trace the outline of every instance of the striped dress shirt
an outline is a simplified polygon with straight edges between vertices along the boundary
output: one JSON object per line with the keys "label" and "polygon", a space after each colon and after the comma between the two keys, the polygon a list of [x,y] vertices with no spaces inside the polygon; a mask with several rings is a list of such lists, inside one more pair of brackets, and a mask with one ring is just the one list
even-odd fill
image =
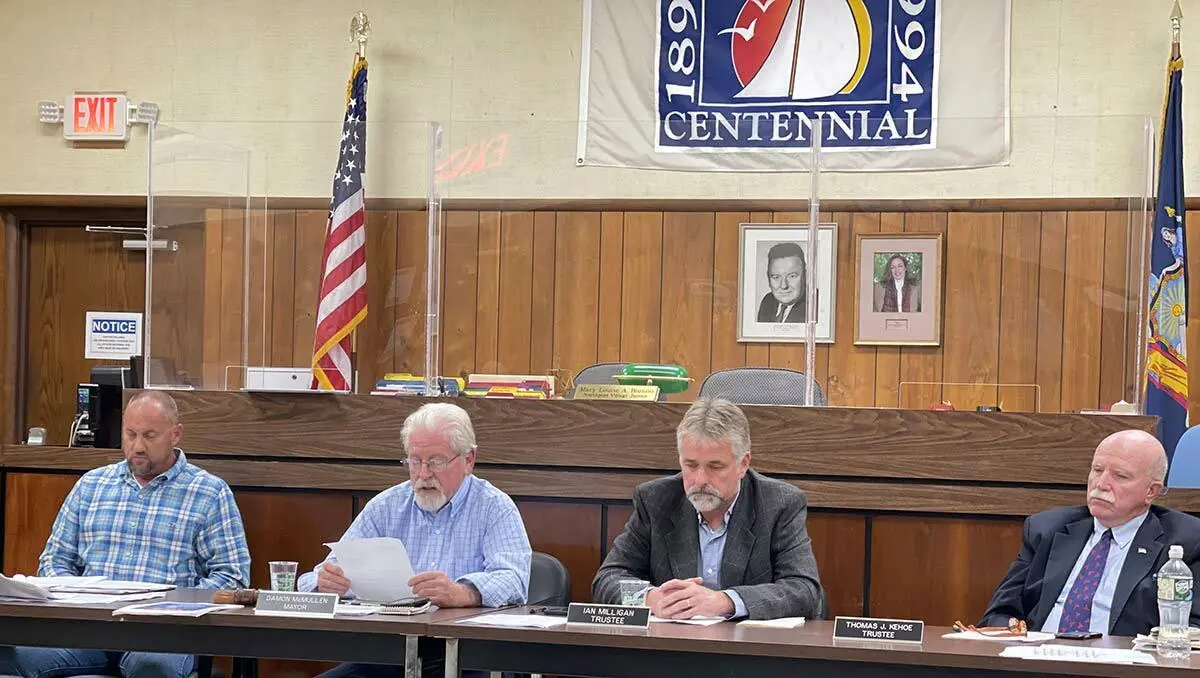
{"label": "striped dress shirt", "polygon": [[89,471],[77,482],[60,509],[39,563],[39,576],[105,576],[115,580],[148,582],[209,589],[247,587],[250,579],[250,558],[240,513],[226,482],[187,462],[182,450],[176,449],[177,459],[174,465],[143,487],[133,475],[124,461]]}
{"label": "striped dress shirt", "polygon": [[[370,500],[344,534],[342,540],[389,537],[398,539],[404,543],[414,572],[440,571],[458,583],[468,582],[479,591],[483,606],[491,607],[523,603],[527,600],[532,551],[519,511],[510,497],[484,480],[468,474],[448,504],[434,514],[416,505],[410,481],[391,487]],[[301,576],[297,584],[299,591],[316,591],[319,565],[314,570]],[[331,554],[324,562],[337,562]]]}

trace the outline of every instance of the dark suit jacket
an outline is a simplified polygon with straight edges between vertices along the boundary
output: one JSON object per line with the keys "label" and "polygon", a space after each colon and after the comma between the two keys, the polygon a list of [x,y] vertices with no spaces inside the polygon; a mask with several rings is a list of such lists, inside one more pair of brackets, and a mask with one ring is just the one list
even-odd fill
{"label": "dark suit jacket", "polygon": [[[778,311],[779,303],[772,293],[768,292],[764,297],[760,303],[757,318],[757,322],[775,322],[775,318]],[[806,301],[801,297],[790,309],[783,322],[792,323],[803,323],[807,321]]]}
{"label": "dark suit jacket", "polygon": [[[982,625],[1005,625],[1010,617],[1027,620],[1030,630],[1039,630],[1048,617],[1093,529],[1093,519],[1085,505],[1050,510],[1029,517],[1024,525],[1022,550],[997,589],[983,617]],[[1130,636],[1149,633],[1158,623],[1156,584],[1154,576],[1168,558],[1168,546],[1179,543],[1184,549],[1184,560],[1192,570],[1195,578],[1200,572],[1200,519],[1171,509],[1152,505],[1146,518],[1131,543],[1116,586],[1111,606],[1109,635]],[[1200,626],[1200,611],[1194,598],[1191,619],[1192,626]]]}
{"label": "dark suit jacket", "polygon": [[[739,496],[729,519],[720,576],[721,586],[739,593],[752,620],[802,615],[811,618],[820,613],[822,595],[816,563],[806,529],[807,502],[804,492],[792,485],[767,478],[751,470],[742,479]],[[669,580],[696,577],[699,571],[698,514],[686,497],[681,474],[640,484],[634,492],[634,510],[624,530],[615,540],[593,582],[592,597],[598,603],[620,603],[619,579],[629,577],[644,579],[656,586]]]}

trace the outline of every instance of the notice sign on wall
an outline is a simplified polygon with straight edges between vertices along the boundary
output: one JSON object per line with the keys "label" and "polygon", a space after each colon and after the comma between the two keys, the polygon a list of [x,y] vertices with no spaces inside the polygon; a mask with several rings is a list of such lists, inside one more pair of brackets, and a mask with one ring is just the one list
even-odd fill
{"label": "notice sign on wall", "polygon": [[133,355],[142,355],[142,333],[143,313],[88,311],[86,315],[85,346],[85,359],[109,359],[126,360]]}

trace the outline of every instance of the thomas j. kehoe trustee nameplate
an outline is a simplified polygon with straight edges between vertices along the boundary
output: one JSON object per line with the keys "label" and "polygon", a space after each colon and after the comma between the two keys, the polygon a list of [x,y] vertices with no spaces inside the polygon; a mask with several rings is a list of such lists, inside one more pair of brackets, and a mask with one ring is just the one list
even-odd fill
{"label": "thomas j. kehoe trustee nameplate", "polygon": [[837,616],[835,620],[834,638],[839,639],[922,643],[923,638],[924,621]]}
{"label": "thomas j. kehoe trustee nameplate", "polygon": [[337,594],[327,593],[307,593],[261,590],[259,594],[254,614],[262,615],[333,618],[339,598]]}
{"label": "thomas j. kehoe trustee nameplate", "polygon": [[607,605],[584,603],[569,603],[567,621],[569,623],[638,628],[648,628],[649,623],[650,611],[648,607],[635,606]]}

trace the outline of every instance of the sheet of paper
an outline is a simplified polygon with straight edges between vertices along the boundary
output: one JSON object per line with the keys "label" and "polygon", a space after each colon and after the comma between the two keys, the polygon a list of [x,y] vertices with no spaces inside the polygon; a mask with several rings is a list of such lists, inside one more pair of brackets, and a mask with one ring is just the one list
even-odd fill
{"label": "sheet of paper", "polygon": [[57,603],[88,605],[107,605],[122,602],[132,602],[160,598],[166,595],[162,592],[154,592],[118,595],[112,594],[68,593],[56,593],[51,593],[51,599]]}
{"label": "sheet of paper", "polygon": [[970,640],[978,640],[1002,642],[1036,643],[1054,639],[1054,633],[1029,631],[1026,636],[998,636],[971,631],[966,632],[957,632],[945,634],[941,637],[947,639]]}
{"label": "sheet of paper", "polygon": [[722,617],[711,617],[697,616],[687,619],[666,619],[651,615],[649,619],[649,623],[673,623],[706,626],[717,624],[727,620]]}
{"label": "sheet of paper", "polygon": [[803,625],[806,621],[804,617],[785,617],[776,619],[764,620],[751,620],[749,619],[738,622],[738,626],[761,628],[793,629]]}
{"label": "sheet of paper", "polygon": [[363,601],[388,602],[409,598],[413,595],[408,583],[414,574],[405,546],[399,539],[381,537],[355,540],[348,540],[324,544],[332,550],[339,566],[343,569],[355,596]]}
{"label": "sheet of paper", "polygon": [[151,603],[144,603],[123,607],[113,611],[113,616],[135,615],[158,616],[181,616],[196,617],[215,612],[226,610],[240,609],[244,606],[232,604],[214,604],[195,602],[168,601]]}
{"label": "sheet of paper", "polygon": [[49,599],[49,593],[46,589],[27,582],[10,578],[0,575],[0,598],[7,599],[42,601]]}
{"label": "sheet of paper", "polygon": [[1157,663],[1154,656],[1144,652],[1126,649],[1100,648],[1046,644],[1038,646],[1019,645],[1005,647],[999,656],[1038,660],[1125,664],[1142,664],[1153,665]]}
{"label": "sheet of paper", "polygon": [[382,610],[381,606],[339,603],[335,607],[335,615],[342,616],[365,616],[378,613]]}
{"label": "sheet of paper", "polygon": [[566,618],[551,616],[527,614],[501,613],[492,613],[460,620],[456,623],[463,624],[514,627],[547,628],[566,624]]}
{"label": "sheet of paper", "polygon": [[51,586],[50,590],[54,592],[107,595],[118,595],[168,591],[174,589],[175,585],[167,584],[103,579],[105,580],[84,584],[62,584]]}
{"label": "sheet of paper", "polygon": [[14,580],[21,581],[45,588],[49,588],[57,586],[85,586],[95,584],[108,578],[101,576],[65,576],[39,577],[16,574],[13,578]]}

